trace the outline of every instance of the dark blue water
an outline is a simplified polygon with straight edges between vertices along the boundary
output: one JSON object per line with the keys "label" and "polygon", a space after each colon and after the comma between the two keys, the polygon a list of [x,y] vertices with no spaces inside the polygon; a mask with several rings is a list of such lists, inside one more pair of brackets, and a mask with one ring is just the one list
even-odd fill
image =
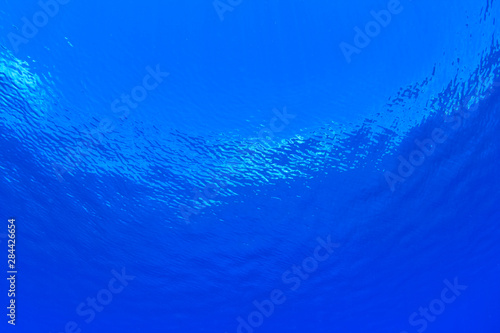
{"label": "dark blue water", "polygon": [[[44,0],[16,2],[1,0],[0,11],[0,184],[1,332],[132,332],[199,332],[242,333],[291,332],[500,333],[500,231],[499,224],[500,86],[499,2],[492,1],[366,1],[342,4],[299,1],[153,1],[112,3]],[[8,254],[15,253],[15,274],[9,273]],[[15,318],[7,308],[15,299]],[[8,245],[15,234],[15,252]],[[15,275],[15,292],[8,280]]]}

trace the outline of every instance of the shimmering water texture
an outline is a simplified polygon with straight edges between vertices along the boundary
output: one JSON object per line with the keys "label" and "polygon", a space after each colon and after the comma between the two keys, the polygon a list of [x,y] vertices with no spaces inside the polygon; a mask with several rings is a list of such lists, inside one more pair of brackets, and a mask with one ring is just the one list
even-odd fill
{"label": "shimmering water texture", "polygon": [[235,333],[412,332],[499,333],[499,230],[500,84],[499,3],[495,1],[394,1],[321,4],[299,1],[134,2],[120,4],[45,0],[40,3],[3,3],[0,7],[0,257],[7,258],[7,218],[16,217],[17,307],[15,328],[6,322],[8,280],[0,283],[1,332],[208,332]]}

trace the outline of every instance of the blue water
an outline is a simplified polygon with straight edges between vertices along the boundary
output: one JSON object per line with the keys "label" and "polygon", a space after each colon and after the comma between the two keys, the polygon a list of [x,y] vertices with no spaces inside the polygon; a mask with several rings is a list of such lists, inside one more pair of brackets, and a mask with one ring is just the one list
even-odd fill
{"label": "blue water", "polygon": [[[491,0],[470,1],[390,0],[346,3],[230,0],[185,2],[131,1],[113,3],[63,0],[0,1],[0,164],[1,332],[95,332],[199,332],[242,333],[291,332],[500,333],[500,235],[499,184],[500,83],[499,2]],[[8,249],[9,219],[15,219],[15,296],[9,296]],[[6,307],[15,299],[15,321]]]}

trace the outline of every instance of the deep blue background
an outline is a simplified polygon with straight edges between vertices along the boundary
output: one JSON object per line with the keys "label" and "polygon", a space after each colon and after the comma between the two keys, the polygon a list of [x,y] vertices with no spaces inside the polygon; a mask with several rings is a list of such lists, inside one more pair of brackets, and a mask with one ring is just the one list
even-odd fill
{"label": "deep blue background", "polygon": [[[17,325],[6,325],[7,281],[0,283],[2,332],[63,332],[67,321],[77,321],[82,332],[237,332],[238,316],[246,318],[255,308],[252,302],[268,299],[273,288],[284,290],[287,300],[254,332],[418,332],[408,321],[411,314],[440,296],[446,279],[468,286],[424,332],[500,332],[500,287],[499,173],[500,143],[499,2],[401,0],[401,12],[347,63],[338,44],[353,43],[355,30],[373,20],[370,11],[386,10],[389,1],[365,1],[342,4],[312,1],[243,1],[219,17],[211,1],[125,1],[113,3],[69,1],[31,38],[17,47],[11,42],[13,34],[22,35],[23,16],[30,20],[42,9],[36,1],[0,1],[0,238],[2,277],[7,269],[7,218],[17,218]],[[319,238],[330,236],[340,247],[294,292],[281,276],[313,253]],[[400,155],[406,159],[418,148],[414,141],[430,138],[437,127],[448,135],[409,177],[392,191],[386,180],[387,172],[397,173]],[[74,310],[89,297],[95,297],[122,268],[135,277],[89,324]],[[142,83],[151,66],[170,73],[124,120],[112,111],[112,102]],[[283,109],[295,117],[263,145],[259,135]],[[195,191],[214,193],[208,200],[193,198]],[[96,135],[106,121],[113,125],[113,131]]]}

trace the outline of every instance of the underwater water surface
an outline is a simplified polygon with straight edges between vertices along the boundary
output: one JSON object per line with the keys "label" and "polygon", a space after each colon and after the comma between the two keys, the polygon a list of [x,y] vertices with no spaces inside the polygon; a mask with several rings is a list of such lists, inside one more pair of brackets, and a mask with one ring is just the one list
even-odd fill
{"label": "underwater water surface", "polygon": [[500,115],[499,30],[500,4],[496,1],[365,0],[352,3],[224,0],[187,2],[169,1],[80,2],[69,0],[0,1],[0,201],[1,313],[1,332],[93,333],[110,332],[191,332],[250,333],[412,332],[500,333],[500,254],[499,201]]}

